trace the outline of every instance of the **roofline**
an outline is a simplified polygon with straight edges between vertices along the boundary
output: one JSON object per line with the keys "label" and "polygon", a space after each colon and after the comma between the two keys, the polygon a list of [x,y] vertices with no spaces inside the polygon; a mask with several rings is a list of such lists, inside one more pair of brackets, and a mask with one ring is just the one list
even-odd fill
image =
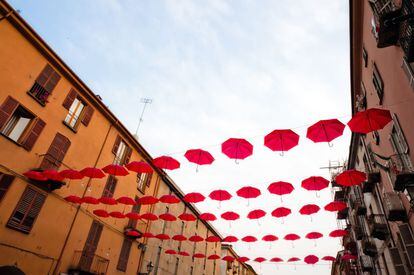
{"label": "roofline", "polygon": [[[183,199],[184,193],[165,172],[152,164],[153,158],[149,153],[137,140],[101,100],[76,74],[59,56],[41,37],[16,11],[6,0],[0,0],[0,14],[5,17],[0,17],[0,21],[6,19],[57,69],[77,90],[82,92],[83,95],[87,97],[88,101],[92,103],[115,127],[135,148],[152,167],[158,174],[161,178],[179,198]],[[200,219],[205,226],[211,230],[214,234],[222,239],[222,237],[214,227],[208,222]],[[182,200],[185,205],[195,213],[199,219],[200,211],[193,205]]]}

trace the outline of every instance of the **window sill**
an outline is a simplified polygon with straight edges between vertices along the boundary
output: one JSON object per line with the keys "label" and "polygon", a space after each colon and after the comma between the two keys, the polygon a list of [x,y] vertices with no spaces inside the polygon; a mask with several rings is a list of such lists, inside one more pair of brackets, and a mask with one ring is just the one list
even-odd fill
{"label": "window sill", "polygon": [[44,102],[42,101],[37,98],[31,93],[28,91],[27,90],[27,94],[31,97],[43,107],[45,107],[47,102],[48,101]]}
{"label": "window sill", "polygon": [[18,142],[17,142],[14,140],[5,135],[6,134],[0,133],[0,135],[4,137],[6,139],[18,146],[21,147],[23,146]]}
{"label": "window sill", "polygon": [[63,120],[62,123],[73,132],[76,133],[77,133],[77,129],[72,127],[73,126],[71,126],[66,122]]}

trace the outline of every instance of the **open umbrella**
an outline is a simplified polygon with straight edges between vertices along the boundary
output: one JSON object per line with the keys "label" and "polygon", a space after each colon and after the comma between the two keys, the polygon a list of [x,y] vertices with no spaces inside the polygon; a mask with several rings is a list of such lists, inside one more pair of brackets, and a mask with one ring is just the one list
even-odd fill
{"label": "open umbrella", "polygon": [[213,235],[214,236],[209,236],[205,239],[207,243],[208,242],[211,242],[216,243],[214,242],[219,242],[222,240],[218,237]]}
{"label": "open umbrella", "polygon": [[253,210],[248,213],[247,218],[252,219],[253,221],[253,219],[257,220],[265,216],[266,214],[266,212],[260,209],[256,209],[258,210]]}
{"label": "open umbrella", "polygon": [[332,237],[342,237],[348,235],[348,231],[343,229],[339,229],[335,230],[332,230],[334,231],[330,232],[329,236]]}
{"label": "open umbrella", "polygon": [[156,237],[154,238],[158,238],[158,239],[163,241],[165,240],[169,240],[170,238],[170,236],[166,234],[158,234],[154,236]]}
{"label": "open umbrella", "polygon": [[243,256],[241,257],[240,257],[236,260],[239,262],[244,263],[250,260],[250,258]]}
{"label": "open umbrella", "polygon": [[159,215],[159,219],[166,221],[175,221],[178,219],[175,216],[169,213],[166,213]]}
{"label": "open umbrella", "polygon": [[194,235],[188,238],[188,240],[192,242],[200,242],[204,241],[204,238],[198,235]]}
{"label": "open umbrella", "polygon": [[186,152],[184,156],[188,159],[187,160],[193,163],[197,164],[197,172],[198,170],[198,166],[201,165],[210,165],[214,160],[213,156],[208,152],[204,150],[200,149],[191,149],[187,151]]}
{"label": "open umbrella", "polygon": [[117,200],[113,199],[115,198],[109,197],[101,197],[100,199],[99,197],[99,202],[103,204],[110,205],[116,205],[118,203]]}
{"label": "open umbrella", "polygon": [[138,231],[132,230],[131,231],[127,231],[125,234],[130,237],[137,238],[141,236],[141,235]]}
{"label": "open umbrella", "polygon": [[300,261],[300,258],[296,257],[292,257],[288,259],[287,262],[295,262]]}
{"label": "open umbrella", "polygon": [[105,175],[103,171],[101,169],[93,167],[89,167],[82,169],[80,172],[83,176],[91,178],[101,179],[101,178],[105,177]]}
{"label": "open umbrella", "polygon": [[67,179],[74,180],[82,179],[84,177],[79,171],[71,169],[67,169],[59,172],[60,176],[61,176]]}
{"label": "open umbrella", "polygon": [[213,255],[209,255],[207,258],[207,259],[212,260],[216,260],[220,259],[220,256],[216,254],[211,254]]}
{"label": "open umbrella", "polygon": [[136,173],[140,174],[144,174],[153,173],[153,170],[149,164],[143,161],[132,161],[125,165],[126,168],[130,171],[136,172]]}
{"label": "open umbrella", "polygon": [[298,145],[299,139],[299,135],[289,129],[282,129],[280,130],[275,130],[265,136],[264,141],[264,145],[273,151],[280,151],[282,156],[286,150],[287,151]]}
{"label": "open umbrella", "polygon": [[300,236],[296,234],[292,233],[285,235],[284,239],[292,242],[292,247],[294,247],[293,241],[300,239]]}
{"label": "open umbrella", "polygon": [[192,255],[194,256],[192,257],[197,258],[205,258],[205,254],[201,253],[196,253]]}
{"label": "open umbrella", "polygon": [[[307,215],[311,215],[318,212],[320,209],[321,208],[317,205],[313,204],[309,204],[302,206],[302,207],[299,211],[301,215]],[[310,216],[311,218],[312,221],[312,217]]]}
{"label": "open umbrella", "polygon": [[282,259],[278,257],[272,257],[274,258],[270,259],[270,262],[277,262],[275,263],[279,262],[283,262],[283,259]]}
{"label": "open umbrella", "polygon": [[166,194],[166,195],[161,196],[159,199],[160,202],[168,204],[175,204],[180,202],[180,199],[173,195]]}
{"label": "open umbrella", "polygon": [[226,236],[223,240],[223,242],[227,243],[231,243],[239,241],[238,240],[238,238],[234,236],[228,235],[230,236]]}
{"label": "open umbrella", "polygon": [[191,192],[193,193],[189,193],[184,196],[183,200],[189,203],[196,203],[201,202],[205,200],[205,196],[200,193],[196,192]]}
{"label": "open umbrella", "polygon": [[340,211],[346,208],[347,206],[348,205],[344,202],[340,201],[334,201],[329,203],[323,208],[327,211],[333,212],[337,211]]}
{"label": "open umbrella", "polygon": [[248,206],[249,204],[249,199],[254,198],[256,198],[261,195],[261,191],[257,188],[251,186],[247,186],[239,189],[236,193],[239,197],[245,198],[248,199]]}
{"label": "open umbrella", "polygon": [[81,203],[92,204],[94,205],[99,204],[99,200],[96,198],[90,196],[86,196],[81,199]]}
{"label": "open umbrella", "polygon": [[186,241],[187,239],[184,235],[180,234],[176,234],[178,235],[174,235],[172,238],[173,240],[178,241]]}
{"label": "open umbrella", "polygon": [[350,253],[345,253],[341,258],[341,260],[346,261],[356,260],[358,257],[356,255],[348,254]]}
{"label": "open umbrella", "polygon": [[376,108],[371,108],[364,111],[359,112],[353,116],[351,120],[347,124],[352,132],[366,134],[378,130],[383,129],[392,119],[391,114],[389,110],[380,109]]}
{"label": "open umbrella", "polygon": [[230,193],[225,190],[213,190],[209,195],[209,197],[213,200],[219,201],[219,209],[221,206],[221,202],[224,201],[228,200],[233,196]]}
{"label": "open umbrella", "polygon": [[165,254],[172,255],[176,255],[177,253],[175,250],[169,249],[165,251]]}
{"label": "open umbrella", "polygon": [[110,216],[116,218],[121,219],[125,218],[125,215],[122,213],[118,211],[113,211],[109,213]]}
{"label": "open umbrella", "polygon": [[235,260],[235,258],[229,255],[225,256],[221,259],[225,261],[231,262]]}
{"label": "open umbrella", "polygon": [[125,176],[129,174],[129,173],[125,167],[121,165],[115,164],[111,164],[102,168],[102,172],[103,171],[108,174],[115,176]]}
{"label": "open umbrella", "polygon": [[155,214],[151,213],[145,213],[141,215],[141,219],[147,220],[149,221],[153,221],[158,220],[158,218]]}
{"label": "open umbrella", "polygon": [[308,264],[314,264],[318,262],[319,260],[319,258],[317,256],[313,255],[309,255],[304,258],[304,262]]}
{"label": "open umbrella", "polygon": [[[315,240],[323,237],[323,234],[322,234],[318,232],[311,232],[307,234],[306,233],[305,238],[312,240]],[[315,242],[315,247],[316,245],[316,240]]]}
{"label": "open umbrella", "polygon": [[344,186],[350,186],[359,185],[366,180],[366,173],[362,172],[352,169],[343,172],[336,176],[335,180],[337,184]]}
{"label": "open umbrella", "polygon": [[215,221],[217,218],[214,214],[210,213],[204,213],[200,214],[199,218],[206,221]]}
{"label": "open umbrella", "polygon": [[282,218],[282,223],[284,223],[284,222],[283,218],[291,214],[291,209],[284,207],[279,207],[272,211],[271,214],[272,216],[278,218]]}
{"label": "open umbrella", "polygon": [[325,256],[321,258],[322,260],[327,261],[336,261],[336,258],[332,256]]}
{"label": "open umbrella", "polygon": [[303,188],[309,191],[316,191],[316,195],[318,196],[317,191],[319,191],[328,187],[329,183],[329,181],[322,177],[318,176],[312,176],[308,178],[304,180],[303,180],[301,185],[302,187]]}
{"label": "open umbrella", "polygon": [[277,241],[278,239],[278,237],[274,235],[269,234],[262,237],[262,239],[263,241],[271,243],[270,244],[269,248],[270,250],[272,246],[271,242]]}
{"label": "open umbrella", "polygon": [[76,204],[80,204],[82,201],[80,197],[73,195],[71,195],[64,198],[64,199],[69,202],[72,203]]}
{"label": "open umbrella", "polygon": [[137,204],[144,205],[150,205],[158,203],[159,199],[153,196],[149,195],[148,196],[144,196],[140,198],[137,200]]}
{"label": "open umbrella", "polygon": [[44,170],[42,173],[44,176],[50,180],[57,181],[63,181],[64,179],[64,177],[59,174],[56,170]]}
{"label": "open umbrella", "polygon": [[223,213],[222,212],[221,217],[222,219],[230,221],[236,220],[240,218],[240,215],[232,211],[228,211]]}
{"label": "open umbrella", "polygon": [[294,189],[293,185],[287,182],[281,181],[277,181],[279,182],[274,182],[269,185],[268,187],[268,191],[273,194],[280,195],[281,197],[281,201],[283,201],[282,196],[288,194],[290,194]]}
{"label": "open umbrella", "polygon": [[227,156],[232,159],[235,159],[236,162],[241,159],[241,160],[246,158],[251,155],[252,155],[253,151],[253,145],[246,140],[245,139],[235,138],[231,138],[222,143],[222,152]]}
{"label": "open umbrella", "polygon": [[185,251],[182,251],[178,252],[178,255],[183,256],[189,256],[191,255],[187,252]]}
{"label": "open umbrella", "polygon": [[153,164],[157,167],[161,169],[172,170],[178,169],[180,167],[180,163],[175,159],[171,157],[167,156],[161,156],[154,159],[153,160]]}
{"label": "open umbrella", "polygon": [[152,233],[148,232],[144,232],[143,234],[142,232],[142,237],[145,238],[154,238],[155,237]]}
{"label": "open umbrella", "polygon": [[307,129],[307,138],[311,140],[316,143],[317,142],[328,142],[328,144],[333,140],[338,137],[342,135],[344,130],[345,126],[343,123],[336,119],[329,119],[327,120],[321,120],[311,126]]}
{"label": "open umbrella", "polygon": [[183,221],[185,221],[189,222],[197,220],[197,219],[193,214],[189,213],[183,213],[181,214],[177,217]]}
{"label": "open umbrella", "polygon": [[105,210],[101,209],[97,209],[92,212],[97,216],[102,217],[104,218],[109,217],[109,213]]}
{"label": "open umbrella", "polygon": [[139,220],[141,217],[138,213],[134,212],[130,212],[124,215],[126,216],[126,217],[132,220]]}
{"label": "open umbrella", "polygon": [[38,181],[46,181],[47,179],[47,177],[40,172],[36,171],[30,171],[23,173],[24,176],[30,179]]}
{"label": "open umbrella", "polygon": [[121,196],[123,197],[119,197],[117,200],[118,203],[126,205],[135,205],[136,203],[136,201],[135,200],[131,198],[126,196]]}
{"label": "open umbrella", "polygon": [[258,257],[253,260],[256,262],[261,263],[267,260],[265,259],[267,258],[262,257]]}
{"label": "open umbrella", "polygon": [[243,242],[247,242],[249,243],[258,241],[257,240],[257,238],[253,236],[246,236],[241,239]]}

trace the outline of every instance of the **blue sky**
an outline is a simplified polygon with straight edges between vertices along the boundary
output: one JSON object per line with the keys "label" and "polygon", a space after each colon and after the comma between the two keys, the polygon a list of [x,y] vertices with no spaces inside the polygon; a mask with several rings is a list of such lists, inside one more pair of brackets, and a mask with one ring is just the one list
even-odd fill
{"label": "blue sky", "polygon": [[[225,188],[233,192],[245,185],[253,185],[265,190],[272,181],[282,180],[291,181],[298,190],[282,204],[297,210],[304,203],[315,203],[323,206],[333,198],[329,190],[322,191],[320,199],[300,188],[300,180],[312,175],[322,175],[329,178],[327,171],[318,168],[328,165],[328,160],[346,160],[349,141],[349,130],[334,142],[334,147],[330,148],[325,144],[314,144],[305,138],[306,127],[321,119],[338,118],[345,123],[350,117],[348,14],[347,1],[318,0],[238,1],[160,1],[105,0],[95,1],[32,1],[14,0],[10,2],[35,29],[72,68],[103,100],[131,131],[135,131],[142,105],[138,102],[141,97],[153,98],[153,102],[147,109],[139,134],[140,140],[153,156],[170,154],[182,162],[182,169],[171,172],[171,176],[185,192],[198,191],[208,192],[217,188]],[[273,233],[280,236],[291,231],[302,234],[315,230],[326,233],[338,227],[333,214],[323,213],[315,217],[313,221],[295,214],[283,224],[270,218],[260,224],[243,220],[229,228],[227,223],[218,222],[213,223],[224,236],[231,231],[238,235]],[[320,256],[334,255],[339,248],[339,241],[324,237],[315,248],[314,243],[303,239],[294,248],[280,240],[272,248],[260,243],[250,249],[244,244],[235,245],[239,254],[253,258],[258,256],[287,258],[294,256],[303,257],[311,251]],[[301,135],[300,145],[282,157],[262,146],[264,135],[276,128],[292,128]],[[255,145],[254,155],[237,165],[220,153],[220,143],[231,137],[245,137]],[[290,265],[277,267],[272,264],[253,265],[262,274],[331,274],[327,265],[298,266],[296,270]],[[199,147],[210,150],[217,160],[211,167],[202,167],[199,173],[183,157],[185,150]],[[270,212],[281,204],[280,199],[266,194],[261,200],[252,201],[249,209],[262,208]],[[223,205],[223,209],[245,213],[247,209],[242,201],[236,199]],[[207,202],[198,206],[204,211],[220,212],[215,204]]]}

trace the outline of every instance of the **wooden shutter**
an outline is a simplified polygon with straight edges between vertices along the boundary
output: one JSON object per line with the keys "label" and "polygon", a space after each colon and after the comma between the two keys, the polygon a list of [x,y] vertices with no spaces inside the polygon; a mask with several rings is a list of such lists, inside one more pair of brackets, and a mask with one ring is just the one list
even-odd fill
{"label": "wooden shutter", "polygon": [[34,120],[33,125],[27,135],[25,139],[22,143],[23,148],[24,148],[29,151],[32,149],[36,141],[43,130],[46,124],[42,119],[38,118],[37,118],[35,119]]}
{"label": "wooden shutter", "polygon": [[[127,227],[135,228],[137,224],[137,220],[133,219],[129,219],[129,221]],[[134,213],[139,213],[140,211],[141,205],[139,204],[135,204],[132,208],[131,212]],[[138,201],[139,198],[136,195],[135,197],[135,201]]]}
{"label": "wooden shutter", "polygon": [[394,266],[395,270],[397,274],[405,274],[405,271],[404,264],[402,261],[401,256],[397,247],[392,247],[394,248],[389,248],[389,250]]}
{"label": "wooden shutter", "polygon": [[19,105],[19,104],[16,100],[11,97],[7,97],[5,101],[3,103],[0,108],[0,130],[4,126]]}
{"label": "wooden shutter", "polygon": [[410,266],[414,266],[414,240],[413,236],[412,231],[409,224],[405,223],[398,226],[403,244],[405,247],[409,262]]}
{"label": "wooden shutter", "polygon": [[62,105],[65,109],[69,110],[73,103],[73,102],[76,98],[78,94],[77,93],[74,89],[71,89],[67,95]]}
{"label": "wooden shutter", "polygon": [[15,177],[11,175],[7,174],[0,173],[0,202],[1,202],[6,193]]}
{"label": "wooden shutter", "polygon": [[114,194],[115,189],[117,184],[117,180],[114,176],[110,175],[107,179],[107,181],[103,192],[102,197],[110,197],[112,198]]}
{"label": "wooden shutter", "polygon": [[125,164],[128,164],[130,160],[132,154],[132,150],[131,147],[128,146],[125,148],[124,159],[123,163]]}
{"label": "wooden shutter", "polygon": [[25,233],[29,233],[41,209],[46,198],[46,195],[30,187],[27,187],[24,192],[7,224],[8,227],[12,228]]}
{"label": "wooden shutter", "polygon": [[103,228],[103,225],[96,221],[93,221],[91,227],[89,231],[88,236],[83,249],[81,258],[79,264],[80,268],[85,271],[89,271],[90,267],[91,267],[96,250],[100,239]]}
{"label": "wooden shutter", "polygon": [[152,173],[148,173],[146,177],[146,181],[145,184],[147,187],[150,187],[152,176],[153,174]]}
{"label": "wooden shutter", "polygon": [[60,75],[48,64],[46,66],[38,77],[36,81],[36,82],[44,88],[50,93],[51,93],[57,84],[60,79]]}
{"label": "wooden shutter", "polygon": [[86,126],[88,126],[94,112],[94,109],[89,105],[88,104],[85,108],[83,117],[82,118],[81,122]]}
{"label": "wooden shutter", "polygon": [[71,143],[69,139],[63,135],[59,133],[57,133],[45,156],[41,164],[40,168],[43,169],[53,169],[57,170],[60,167],[61,163],[69,148]]}
{"label": "wooden shutter", "polygon": [[112,149],[112,154],[113,152],[116,156],[119,147],[122,140],[122,139],[118,134],[115,141],[115,142]]}
{"label": "wooden shutter", "polygon": [[118,262],[117,267],[118,270],[125,272],[127,268],[128,261],[131,248],[132,244],[132,241],[127,239],[124,239],[120,253]]}

